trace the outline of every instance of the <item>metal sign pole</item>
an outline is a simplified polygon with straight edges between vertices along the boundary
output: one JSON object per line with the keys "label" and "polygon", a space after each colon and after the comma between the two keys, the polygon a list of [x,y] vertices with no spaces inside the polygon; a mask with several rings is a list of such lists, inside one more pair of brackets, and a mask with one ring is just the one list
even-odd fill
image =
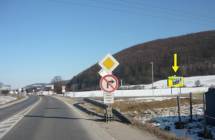
{"label": "metal sign pole", "polygon": [[177,103],[178,111],[178,115],[179,123],[181,123],[181,119],[180,108],[180,96],[177,96]]}
{"label": "metal sign pole", "polygon": [[203,106],[204,120],[204,133],[207,132],[207,125],[206,112],[206,106],[205,97],[205,93],[203,93]]}
{"label": "metal sign pole", "polygon": [[112,112],[112,104],[114,101],[113,93],[107,92],[102,93],[104,94],[104,104],[108,105],[107,106],[105,109],[105,115],[104,113],[105,119],[107,123],[112,120],[113,115]]}
{"label": "metal sign pole", "polygon": [[192,109],[193,109],[192,104],[192,92],[190,92],[190,122],[194,121],[193,120]]}
{"label": "metal sign pole", "polygon": [[106,109],[105,110],[105,119],[107,123],[111,121],[112,119],[112,115],[113,117],[112,112],[112,105],[110,104],[108,104]]}
{"label": "metal sign pole", "polygon": [[[113,75],[112,74],[113,70],[119,65],[119,63],[112,55],[108,54],[99,62],[100,67],[101,65],[102,70],[99,71],[99,75],[103,78],[100,79],[100,87],[104,92],[104,104],[108,105],[107,106],[105,110],[105,116],[106,122],[111,121],[113,115],[112,114],[112,104],[114,101],[114,99],[113,92],[119,88],[119,81],[117,77]],[[121,87],[122,85],[122,80],[121,82]]]}

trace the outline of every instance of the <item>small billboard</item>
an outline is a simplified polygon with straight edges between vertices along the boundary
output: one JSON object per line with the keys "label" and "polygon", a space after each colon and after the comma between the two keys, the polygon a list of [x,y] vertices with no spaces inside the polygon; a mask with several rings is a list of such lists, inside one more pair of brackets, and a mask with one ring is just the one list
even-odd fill
{"label": "small billboard", "polygon": [[168,77],[167,84],[169,88],[175,88],[184,87],[184,77],[173,76],[169,76],[171,77]]}

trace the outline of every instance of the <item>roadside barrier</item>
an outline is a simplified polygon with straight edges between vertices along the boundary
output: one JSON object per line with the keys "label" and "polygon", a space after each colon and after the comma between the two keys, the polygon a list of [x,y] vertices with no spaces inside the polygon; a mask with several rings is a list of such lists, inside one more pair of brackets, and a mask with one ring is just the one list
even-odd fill
{"label": "roadside barrier", "polygon": [[[132,121],[128,118],[122,113],[118,110],[113,108],[112,111],[113,115],[119,119],[121,121],[127,124],[132,124]],[[106,109],[108,106],[102,102],[94,99],[84,98],[84,102],[85,101],[101,108]]]}

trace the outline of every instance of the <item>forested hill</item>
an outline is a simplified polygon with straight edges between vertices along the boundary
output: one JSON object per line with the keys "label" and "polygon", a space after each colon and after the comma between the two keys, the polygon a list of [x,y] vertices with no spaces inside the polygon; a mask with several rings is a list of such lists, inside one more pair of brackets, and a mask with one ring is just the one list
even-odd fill
{"label": "forested hill", "polygon": [[[134,46],[121,51],[113,56],[120,62],[120,66],[115,70],[114,74],[118,76],[121,79],[123,79],[124,84],[144,84],[151,83],[151,66],[150,62],[154,62],[154,72],[155,80],[166,79],[170,75],[174,75],[173,71],[171,67],[173,63],[173,54],[176,53],[178,54],[178,63],[180,68],[177,75],[186,76],[204,75],[208,75],[215,74],[215,30],[191,34],[180,36],[164,39],[160,39],[140,44]],[[68,85],[72,90],[91,90],[98,89],[99,78],[98,72],[101,68],[96,64],[72,78]]]}

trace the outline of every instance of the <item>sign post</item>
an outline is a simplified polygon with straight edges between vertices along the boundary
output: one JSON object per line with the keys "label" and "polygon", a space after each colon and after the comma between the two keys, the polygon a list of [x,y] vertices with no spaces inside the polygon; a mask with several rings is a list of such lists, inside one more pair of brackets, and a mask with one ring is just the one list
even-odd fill
{"label": "sign post", "polygon": [[113,117],[112,112],[112,105],[114,102],[114,91],[118,89],[119,85],[119,81],[117,77],[112,74],[112,72],[119,64],[118,62],[112,55],[108,54],[99,62],[99,64],[101,67],[102,68],[99,72],[99,74],[102,78],[100,80],[100,87],[103,92],[104,102],[104,104],[107,104],[107,109],[106,107],[105,114],[106,122],[110,121],[112,118]]}
{"label": "sign post", "polygon": [[65,96],[66,88],[66,86],[62,86],[62,90],[63,96]]}
{"label": "sign post", "polygon": [[103,94],[104,100],[104,104],[113,104],[114,102],[114,95],[112,93],[104,92]]}

